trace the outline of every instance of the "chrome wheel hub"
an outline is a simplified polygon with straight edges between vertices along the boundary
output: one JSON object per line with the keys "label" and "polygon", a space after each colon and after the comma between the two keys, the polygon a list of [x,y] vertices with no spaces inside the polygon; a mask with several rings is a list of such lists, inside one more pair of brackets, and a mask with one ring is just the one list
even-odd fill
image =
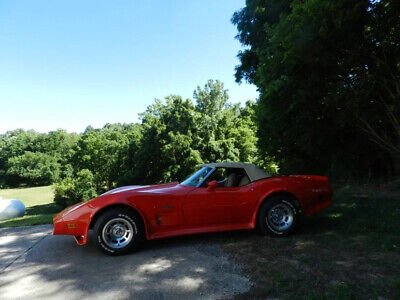
{"label": "chrome wheel hub", "polygon": [[102,237],[107,246],[111,248],[116,248],[114,249],[122,248],[129,244],[133,237],[133,231],[134,233],[133,227],[131,223],[125,219],[121,218],[114,218],[107,222],[103,228],[102,233]]}
{"label": "chrome wheel hub", "polygon": [[116,226],[112,229],[112,234],[117,238],[118,238],[122,237],[125,233],[125,229],[118,225]]}
{"label": "chrome wheel hub", "polygon": [[293,222],[294,218],[294,212],[292,208],[288,204],[284,203],[279,203],[270,208],[267,215],[266,220],[266,221],[272,228],[273,229],[277,231],[284,231],[290,228]]}

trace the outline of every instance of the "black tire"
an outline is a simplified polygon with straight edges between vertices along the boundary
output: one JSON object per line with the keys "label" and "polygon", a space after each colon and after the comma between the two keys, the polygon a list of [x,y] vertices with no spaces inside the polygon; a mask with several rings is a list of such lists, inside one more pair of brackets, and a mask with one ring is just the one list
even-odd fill
{"label": "black tire", "polygon": [[258,219],[258,223],[259,231],[264,235],[269,235],[279,237],[287,236],[294,232],[299,222],[299,215],[298,210],[293,204],[293,199],[288,195],[277,195],[265,200],[261,206]]}
{"label": "black tire", "polygon": [[[143,223],[139,215],[126,209],[116,208],[104,212],[97,220],[94,226],[94,230],[96,243],[100,250],[109,255],[119,255],[129,253],[138,250],[142,245],[145,239],[145,232]],[[117,237],[112,234],[116,232],[120,234],[124,233],[123,237]],[[118,242],[119,239],[123,240]],[[107,232],[113,232],[108,234]]]}

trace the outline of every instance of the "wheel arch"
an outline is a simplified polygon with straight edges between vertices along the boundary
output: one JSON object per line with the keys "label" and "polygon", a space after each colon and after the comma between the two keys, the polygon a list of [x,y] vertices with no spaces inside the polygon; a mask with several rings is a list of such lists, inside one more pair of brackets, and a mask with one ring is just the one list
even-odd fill
{"label": "wheel arch", "polygon": [[259,217],[260,210],[262,205],[270,199],[276,196],[282,195],[287,196],[289,196],[290,201],[294,206],[297,210],[297,212],[301,214],[302,212],[302,207],[301,203],[297,197],[292,193],[288,191],[284,190],[278,190],[271,192],[266,195],[262,196],[260,201],[259,202],[255,213],[252,220],[252,224],[255,229],[258,225],[257,221]]}
{"label": "wheel arch", "polygon": [[125,203],[114,203],[103,207],[95,212],[91,219],[90,223],[89,224],[89,229],[93,229],[96,222],[101,215],[107,211],[117,208],[124,209],[126,209],[130,211],[138,216],[142,222],[145,229],[145,234],[147,238],[148,234],[148,225],[143,215],[137,208]]}

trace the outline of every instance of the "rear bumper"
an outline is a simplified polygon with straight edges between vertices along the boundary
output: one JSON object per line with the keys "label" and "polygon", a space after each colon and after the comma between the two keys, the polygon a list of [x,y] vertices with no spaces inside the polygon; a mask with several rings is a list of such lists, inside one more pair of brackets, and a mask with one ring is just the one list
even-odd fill
{"label": "rear bumper", "polygon": [[327,207],[332,205],[332,201],[330,200],[322,202],[314,206],[310,209],[305,212],[305,216],[309,216],[314,214],[318,212]]}

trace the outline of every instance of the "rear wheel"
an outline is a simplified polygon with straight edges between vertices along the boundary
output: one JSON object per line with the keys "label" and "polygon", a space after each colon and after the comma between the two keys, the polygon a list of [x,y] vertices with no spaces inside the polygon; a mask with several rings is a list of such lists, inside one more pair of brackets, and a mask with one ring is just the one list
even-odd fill
{"label": "rear wheel", "polygon": [[116,255],[128,253],[137,250],[143,243],[145,234],[142,221],[139,215],[128,210],[116,208],[105,212],[99,217],[95,224],[94,229],[96,236],[96,242],[98,247],[104,252],[111,255]]}
{"label": "rear wheel", "polygon": [[259,228],[262,234],[276,236],[286,236],[292,233],[295,229],[297,225],[298,221],[298,215],[297,210],[293,204],[291,196],[286,195],[278,195],[270,198],[263,203],[260,209],[259,218],[258,222]]}

